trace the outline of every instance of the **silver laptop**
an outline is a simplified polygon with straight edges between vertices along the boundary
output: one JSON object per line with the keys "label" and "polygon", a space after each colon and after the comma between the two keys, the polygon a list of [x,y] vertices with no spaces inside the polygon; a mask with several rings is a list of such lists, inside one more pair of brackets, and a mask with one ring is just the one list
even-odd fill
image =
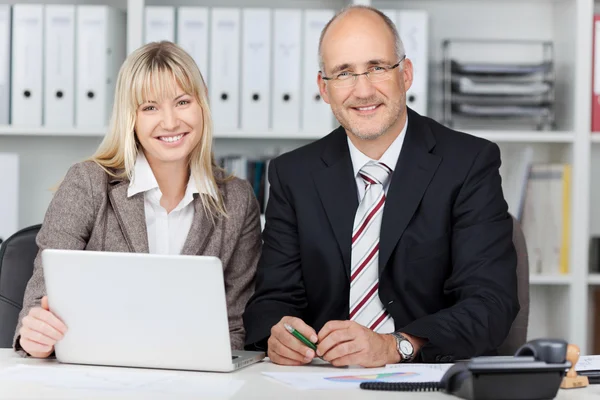
{"label": "silver laptop", "polygon": [[205,256],[167,256],[159,255],[46,249],[41,254],[50,309],[68,326],[68,331],[55,348],[57,360],[66,363],[207,371],[232,371],[262,360],[266,354],[259,352],[231,351],[222,265],[218,258]]}

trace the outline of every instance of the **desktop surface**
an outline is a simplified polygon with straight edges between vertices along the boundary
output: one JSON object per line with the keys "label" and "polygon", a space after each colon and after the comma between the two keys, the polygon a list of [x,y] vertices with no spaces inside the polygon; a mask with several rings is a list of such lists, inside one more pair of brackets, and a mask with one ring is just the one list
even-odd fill
{"label": "desktop surface", "polygon": [[[436,392],[391,392],[369,391],[359,389],[353,390],[296,390],[272,379],[263,375],[262,372],[322,372],[327,370],[336,372],[339,370],[327,365],[312,365],[301,367],[284,367],[273,364],[267,360],[232,373],[211,373],[179,371],[174,372],[184,376],[201,378],[213,381],[231,379],[244,381],[243,385],[232,397],[189,396],[183,396],[164,393],[152,393],[137,390],[121,393],[99,390],[59,388],[25,382],[7,382],[0,379],[0,399],[84,399],[100,398],[123,399],[212,398],[247,399],[293,399],[328,400],[340,398],[346,400],[393,399],[421,399],[426,400],[459,398]],[[10,349],[0,349],[0,375],[3,369],[18,365],[51,366],[58,364],[56,360],[47,360],[25,359],[18,356]],[[585,388],[566,390],[559,390],[556,400],[588,400],[600,398],[600,385],[591,385]],[[139,369],[126,369],[132,371],[151,374],[158,371]],[[88,368],[108,368],[106,367],[84,367]],[[125,369],[114,368],[118,371]]]}

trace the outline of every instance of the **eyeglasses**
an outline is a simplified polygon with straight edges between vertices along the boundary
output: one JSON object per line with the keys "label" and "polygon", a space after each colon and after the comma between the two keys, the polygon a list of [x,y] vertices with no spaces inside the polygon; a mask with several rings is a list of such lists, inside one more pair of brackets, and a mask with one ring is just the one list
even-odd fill
{"label": "eyeglasses", "polygon": [[403,62],[407,55],[404,55],[397,63],[391,66],[382,66],[378,65],[369,67],[367,71],[362,73],[353,73],[345,71],[331,77],[326,77],[322,75],[322,79],[326,81],[331,81],[333,86],[337,88],[351,87],[355,85],[359,76],[364,75],[373,83],[389,80],[391,77],[390,71],[398,67]]}

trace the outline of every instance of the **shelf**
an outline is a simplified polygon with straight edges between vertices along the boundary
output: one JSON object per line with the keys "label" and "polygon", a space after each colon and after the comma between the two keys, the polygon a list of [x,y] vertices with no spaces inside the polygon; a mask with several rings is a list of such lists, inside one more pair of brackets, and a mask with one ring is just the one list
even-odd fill
{"label": "shelf", "polygon": [[319,139],[325,136],[330,131],[317,132],[313,132],[291,131],[287,132],[279,131],[269,131],[257,132],[236,130],[230,131],[220,131],[215,128],[214,138],[219,139],[290,139],[313,140]]}
{"label": "shelf", "polygon": [[572,277],[569,275],[548,275],[530,274],[530,285],[570,285],[572,281]]}
{"label": "shelf", "polygon": [[[104,136],[108,128],[61,128],[39,127],[14,127],[5,125],[0,127],[0,136],[57,136],[80,137],[100,137]],[[272,131],[258,132],[247,132],[236,130],[238,131],[223,131],[215,133],[214,137],[217,139],[294,139],[315,140],[323,137],[325,133],[297,132],[276,132]]]}
{"label": "shelf", "polygon": [[600,273],[590,273],[588,276],[588,284],[591,285],[600,285]]}
{"label": "shelf", "polygon": [[591,135],[591,139],[592,143],[600,143],[600,132],[592,132]]}
{"label": "shelf", "polygon": [[[541,131],[507,131],[477,130],[475,131],[468,131],[470,134],[496,142],[516,142],[553,143],[571,143],[574,139],[574,133],[562,131],[545,132]],[[0,136],[4,135],[13,136],[58,136],[81,137],[103,137],[108,128],[72,128],[24,127],[0,126]],[[279,131],[267,131],[259,132],[236,130],[217,130],[214,136],[217,139],[276,139],[283,140],[287,139],[306,140],[316,140],[321,138],[327,134],[327,131],[319,132],[313,132],[291,131],[287,132]],[[600,141],[600,134],[595,140]]]}
{"label": "shelf", "polygon": [[469,131],[467,130],[466,132],[479,137],[485,138],[491,141],[496,142],[541,143],[573,143],[575,136],[574,132],[562,131],[493,131],[483,130]]}
{"label": "shelf", "polygon": [[2,125],[0,128],[0,136],[57,136],[80,137],[101,137],[105,135],[107,128],[62,128],[40,127],[17,127]]}

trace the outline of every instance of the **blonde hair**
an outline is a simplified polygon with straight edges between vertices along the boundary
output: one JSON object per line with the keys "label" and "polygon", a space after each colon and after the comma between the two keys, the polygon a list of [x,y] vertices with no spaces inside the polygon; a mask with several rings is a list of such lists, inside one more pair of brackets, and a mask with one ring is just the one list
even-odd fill
{"label": "blonde hair", "polygon": [[192,151],[189,157],[190,172],[199,190],[203,187],[212,195],[201,196],[202,206],[213,221],[217,217],[227,215],[223,199],[217,185],[227,180],[224,173],[220,174],[225,178],[215,178],[215,172],[222,171],[215,162],[212,150],[213,132],[213,125],[208,101],[207,88],[203,78],[194,60],[182,48],[171,42],[162,41],[148,44],[139,48],[129,55],[121,67],[117,79],[113,108],[108,132],[96,152],[90,159],[104,169],[110,176],[132,180],[135,163],[140,146],[134,131],[136,120],[136,111],[141,104],[149,99],[152,94],[161,97],[175,97],[176,88],[173,84],[174,79],[184,92],[194,97],[202,109],[203,119],[203,127],[199,143]]}

